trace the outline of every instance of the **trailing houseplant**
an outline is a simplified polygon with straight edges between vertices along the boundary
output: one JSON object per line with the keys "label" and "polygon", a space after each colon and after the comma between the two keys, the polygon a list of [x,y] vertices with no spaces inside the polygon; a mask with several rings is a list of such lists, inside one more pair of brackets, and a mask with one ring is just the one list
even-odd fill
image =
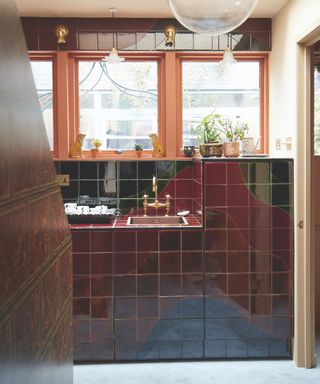
{"label": "trailing houseplant", "polygon": [[240,143],[245,137],[249,130],[247,123],[242,123],[238,117],[234,120],[227,118],[221,118],[220,121],[223,133],[227,141],[224,144],[224,155],[227,157],[238,157],[240,154]]}
{"label": "trailing houseplant", "polygon": [[222,156],[223,150],[223,146],[221,142],[221,116],[215,113],[211,113],[203,117],[194,130],[197,136],[199,147],[200,152],[203,157],[215,156],[219,157]]}
{"label": "trailing houseplant", "polygon": [[142,155],[143,150],[143,146],[140,144],[135,144],[134,147],[135,153],[136,151],[136,156],[140,158]]}

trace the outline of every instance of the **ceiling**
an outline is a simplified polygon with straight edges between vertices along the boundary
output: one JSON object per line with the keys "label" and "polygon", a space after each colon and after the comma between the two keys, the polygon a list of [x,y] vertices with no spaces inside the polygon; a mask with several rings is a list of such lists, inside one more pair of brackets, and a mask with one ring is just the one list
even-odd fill
{"label": "ceiling", "polygon": [[[53,17],[111,17],[110,7],[117,8],[116,17],[143,18],[172,18],[173,16],[167,3],[167,0],[76,0],[57,0],[53,1],[37,0],[16,0],[19,12],[21,16]],[[258,4],[250,17],[260,17],[271,18],[281,9],[288,0],[259,0]]]}

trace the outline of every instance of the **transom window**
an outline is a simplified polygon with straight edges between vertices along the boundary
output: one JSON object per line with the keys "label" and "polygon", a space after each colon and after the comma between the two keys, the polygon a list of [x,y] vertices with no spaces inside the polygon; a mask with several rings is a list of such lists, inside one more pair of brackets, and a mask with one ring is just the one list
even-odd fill
{"label": "transom window", "polygon": [[53,150],[54,144],[54,133],[53,110],[53,61],[31,61],[31,66],[36,88],[38,97],[48,138],[50,149]]}
{"label": "transom window", "polygon": [[158,61],[127,61],[114,65],[99,61],[78,61],[79,95],[79,130],[86,134],[84,149],[90,149],[92,139],[99,139],[103,141],[102,150],[132,150],[135,144],[141,144],[144,149],[151,149],[151,143],[149,133],[158,133]]}
{"label": "transom window", "polygon": [[213,112],[232,119],[238,118],[249,126],[249,134],[258,140],[260,137],[260,63],[256,61],[238,61],[234,64],[224,69],[219,62],[201,61],[182,61],[182,70],[183,106],[182,110],[183,126],[183,145],[198,145],[194,129],[203,117]]}

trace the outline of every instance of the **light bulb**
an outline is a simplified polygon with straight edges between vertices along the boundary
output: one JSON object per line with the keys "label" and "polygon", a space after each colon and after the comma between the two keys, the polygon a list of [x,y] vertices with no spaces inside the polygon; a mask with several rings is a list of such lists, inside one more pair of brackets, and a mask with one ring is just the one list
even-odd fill
{"label": "light bulb", "polygon": [[101,60],[104,61],[108,63],[109,64],[117,64],[126,60],[124,58],[119,56],[118,53],[118,51],[113,47],[109,55]]}
{"label": "light bulb", "polygon": [[195,1],[187,0],[168,0],[168,3],[174,15],[179,22],[188,29],[197,33],[209,33],[212,35],[217,35],[227,33],[233,30],[244,22],[250,15],[259,0],[199,0]]}

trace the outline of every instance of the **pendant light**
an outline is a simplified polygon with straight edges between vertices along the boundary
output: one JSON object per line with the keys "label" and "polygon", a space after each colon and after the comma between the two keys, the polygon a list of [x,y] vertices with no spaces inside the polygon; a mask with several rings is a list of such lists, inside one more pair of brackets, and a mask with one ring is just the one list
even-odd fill
{"label": "pendant light", "polygon": [[236,59],[234,57],[233,52],[231,48],[231,38],[229,34],[227,36],[227,47],[226,47],[223,55],[223,59],[220,61],[221,65],[222,65],[225,67],[229,66],[235,63],[236,63]]}
{"label": "pendant light", "polygon": [[[112,34],[113,40],[112,47],[111,51],[109,55],[102,59],[102,61],[106,62],[109,64],[118,64],[121,62],[125,61],[125,58],[119,56],[116,48],[115,39],[115,35],[114,30]],[[115,16],[116,8],[109,8],[109,9],[112,14],[112,18],[114,21]]]}
{"label": "pendant light", "polygon": [[212,35],[218,35],[227,33],[233,30],[244,22],[250,15],[259,0],[199,0],[195,1],[187,0],[167,0],[172,12],[177,20],[188,29],[197,33],[208,33]]}

